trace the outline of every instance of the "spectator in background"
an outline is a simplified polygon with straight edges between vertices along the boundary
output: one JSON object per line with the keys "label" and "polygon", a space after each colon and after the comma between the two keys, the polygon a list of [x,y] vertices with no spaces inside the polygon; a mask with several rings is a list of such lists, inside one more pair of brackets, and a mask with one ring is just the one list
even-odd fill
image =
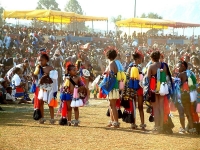
{"label": "spectator in background", "polygon": [[11,58],[9,52],[5,52],[5,56],[1,61],[0,63],[3,64],[3,75],[1,76],[4,76],[9,70],[10,69],[14,66],[13,60],[12,56]]}
{"label": "spectator in background", "polygon": [[9,49],[11,41],[11,38],[9,34],[7,32],[6,35],[4,38],[4,43],[6,44],[6,48]]}

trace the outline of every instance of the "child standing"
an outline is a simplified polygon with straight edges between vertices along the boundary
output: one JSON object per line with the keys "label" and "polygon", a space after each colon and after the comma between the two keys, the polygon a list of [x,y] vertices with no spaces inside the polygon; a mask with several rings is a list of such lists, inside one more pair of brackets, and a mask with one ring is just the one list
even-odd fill
{"label": "child standing", "polygon": [[[61,101],[64,103],[66,100],[67,108],[67,114],[68,126],[71,126],[73,124],[74,126],[78,126],[79,122],[79,109],[78,107],[83,105],[83,103],[81,99],[78,99],[77,94],[77,92],[79,92],[79,98],[81,98],[81,94],[80,93],[84,93],[84,97],[86,97],[87,91],[82,85],[83,85],[79,76],[77,76],[77,70],[75,66],[73,65],[69,65],[67,68],[68,76],[65,80],[63,85],[63,89],[61,95]],[[76,119],[72,121],[71,119],[72,115],[72,108],[74,108],[75,118]],[[74,104],[78,102],[78,105]],[[79,86],[79,91],[78,89]],[[66,116],[61,116],[64,117]],[[83,87],[80,87],[81,86]]]}
{"label": "child standing", "polygon": [[34,75],[37,80],[37,82],[36,82],[39,88],[39,93],[34,95],[38,97],[33,101],[36,102],[38,98],[39,102],[39,109],[41,113],[41,117],[39,121],[40,124],[45,124],[43,123],[47,120],[44,119],[44,102],[48,103],[50,114],[51,119],[50,120],[50,124],[54,124],[55,123],[54,116],[54,107],[52,106],[50,106],[51,101],[56,97],[58,88],[57,81],[57,76],[58,78],[57,71],[54,70],[53,67],[48,65],[47,63],[49,62],[49,58],[47,54],[41,54],[39,58],[39,65],[37,66],[36,67],[34,74]]}
{"label": "child standing", "polygon": [[[189,79],[187,75],[188,63],[184,61],[180,61],[177,65],[179,72],[178,76],[179,77],[175,78],[175,89],[177,92],[177,101],[176,105],[179,113],[180,118],[180,122],[182,127],[179,132],[180,133],[184,133],[185,131],[185,120],[184,113],[186,114],[188,121],[190,129],[188,131],[191,133],[195,133],[197,129],[193,128],[193,121],[191,111],[191,101],[190,92],[189,83]],[[180,79],[180,83],[179,81]],[[178,90],[180,91],[177,91]]]}

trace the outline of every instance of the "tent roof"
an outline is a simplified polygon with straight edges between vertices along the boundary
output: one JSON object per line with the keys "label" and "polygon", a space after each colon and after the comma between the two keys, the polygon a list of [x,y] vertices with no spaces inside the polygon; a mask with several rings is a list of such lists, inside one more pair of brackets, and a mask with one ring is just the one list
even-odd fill
{"label": "tent roof", "polygon": [[67,12],[51,10],[29,10],[25,11],[11,10],[4,10],[2,16],[4,19],[8,18],[25,19],[30,20],[34,19],[42,21],[58,23],[69,23],[75,21],[79,22],[90,21],[105,21],[109,19],[106,17],[102,17],[86,16],[77,14],[73,12]]}
{"label": "tent roof", "polygon": [[177,22],[173,25],[168,26],[170,27],[179,28],[186,28],[191,27],[189,28],[194,27],[200,27],[200,24],[192,23],[181,22]]}
{"label": "tent roof", "polygon": [[116,25],[119,27],[127,27],[144,28],[148,28],[163,29],[167,29],[168,27],[181,28],[196,27],[200,27],[200,24],[190,23],[182,22],[178,22],[170,20],[157,19],[145,18],[131,18],[129,19],[128,19],[116,22]]}
{"label": "tent roof", "polygon": [[116,22],[116,25],[120,27],[132,27],[147,28],[156,28],[161,29],[166,28],[164,29],[168,28],[169,25],[171,24],[171,25],[175,23],[173,21],[158,19],[142,18],[131,18],[129,19],[128,19]]}

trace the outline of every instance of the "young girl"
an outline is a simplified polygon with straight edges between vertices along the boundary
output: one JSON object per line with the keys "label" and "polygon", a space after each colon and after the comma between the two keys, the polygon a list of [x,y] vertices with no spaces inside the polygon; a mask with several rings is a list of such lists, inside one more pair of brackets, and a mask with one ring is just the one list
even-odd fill
{"label": "young girl", "polygon": [[[106,70],[105,73],[105,75],[103,80],[99,85],[101,89],[103,92],[103,94],[108,95],[108,97],[110,105],[110,119],[111,119],[107,127],[111,127],[118,128],[120,127],[120,123],[118,121],[118,112],[116,106],[117,104],[117,100],[119,100],[119,82],[117,79],[117,74],[119,70],[118,65],[120,65],[120,62],[117,60],[115,60],[117,56],[117,50],[113,47],[107,47],[109,48],[105,49],[105,53],[108,60],[109,58],[109,65]],[[106,84],[107,80],[111,80],[109,82],[109,85]],[[123,69],[122,65],[121,66]],[[107,78],[108,77],[110,78]]]}
{"label": "young girl", "polygon": [[[81,94],[80,93],[83,93],[85,94],[84,97],[86,96],[87,92],[86,88],[84,88],[83,84],[80,78],[80,77],[77,76],[77,71],[76,66],[75,66],[71,64],[67,67],[68,78],[67,76],[66,78],[63,85],[63,89],[61,95],[61,100],[64,106],[66,100],[67,106],[67,114],[68,126],[71,126],[73,124],[74,126],[78,126],[79,122],[79,109],[78,107],[83,105],[82,99],[79,98],[81,98]],[[74,108],[75,118],[76,119],[72,121],[71,119],[72,115],[72,107]],[[79,92],[79,94],[78,98],[77,96],[76,98],[74,93],[78,94],[74,91],[77,90],[79,91],[76,92]],[[74,102],[71,100],[75,100],[80,105],[74,105]],[[67,116],[63,116],[61,117],[65,117]],[[79,90],[78,89],[79,86]]]}
{"label": "young girl", "polygon": [[[153,130],[153,133],[158,134],[156,133],[161,133],[163,132],[164,114],[164,96],[168,94],[169,94],[168,88],[167,90],[161,91],[161,86],[163,87],[165,87],[167,79],[166,77],[167,75],[167,68],[165,64],[161,62],[159,62],[160,58],[161,55],[159,51],[155,51],[154,53],[153,51],[150,57],[151,57],[152,64],[148,67],[147,74],[147,76],[150,82],[150,88],[149,88],[151,95],[152,98],[151,101],[153,108],[154,114],[155,126]],[[157,83],[159,82],[160,84]],[[162,85],[163,82],[163,86]]]}
{"label": "young girl", "polygon": [[37,63],[40,65],[37,65],[35,70],[34,75],[37,80],[37,82],[36,82],[39,88],[39,93],[37,94],[35,94],[35,96],[39,96],[34,100],[35,103],[38,97],[39,101],[39,108],[41,112],[41,118],[39,121],[40,124],[44,124],[45,120],[46,121],[44,118],[44,102],[47,102],[49,106],[50,115],[51,119],[50,120],[50,124],[54,124],[55,123],[54,116],[54,107],[53,107],[49,105],[54,98],[56,97],[58,88],[57,81],[58,76],[57,71],[54,70],[53,67],[48,65],[47,63],[49,62],[49,58],[47,54],[41,54],[39,58],[39,62]]}
{"label": "young girl", "polygon": [[[141,122],[140,127],[144,130],[146,126],[144,123],[144,119],[143,102],[143,89],[139,84],[139,82],[138,83],[138,88],[133,88],[134,92],[136,93],[135,97],[137,97],[138,103],[138,107],[140,115]],[[141,70],[142,69],[138,66],[142,63],[142,59],[143,59],[141,54],[139,53],[134,53],[133,55],[134,63],[130,65],[129,64],[129,68],[128,71],[127,71],[130,76],[130,78],[129,82],[134,82],[135,79],[132,78],[131,73],[134,70],[131,70],[135,68],[137,69],[136,72],[137,72],[141,75],[140,76],[141,79],[138,79],[138,81],[140,80],[142,81],[142,77],[143,77]],[[136,119],[134,115],[133,118],[134,116],[134,121],[131,125],[132,130],[137,128],[137,125],[135,123],[135,119]],[[135,101],[136,104],[136,98],[132,97]],[[131,86],[130,88],[132,88]],[[135,107],[135,104],[134,105]]]}
{"label": "young girl", "polygon": [[185,131],[185,118],[184,113],[186,114],[188,121],[190,129],[188,131],[191,133],[195,133],[197,129],[193,128],[193,120],[191,112],[191,97],[190,92],[191,87],[189,87],[189,81],[188,74],[187,72],[189,71],[190,73],[192,72],[186,69],[188,69],[188,67],[187,62],[183,61],[180,61],[177,65],[177,66],[179,73],[177,77],[177,78],[174,79],[175,84],[176,98],[175,96],[176,101],[176,105],[179,113],[180,121],[182,128],[181,127],[179,133],[184,133]]}

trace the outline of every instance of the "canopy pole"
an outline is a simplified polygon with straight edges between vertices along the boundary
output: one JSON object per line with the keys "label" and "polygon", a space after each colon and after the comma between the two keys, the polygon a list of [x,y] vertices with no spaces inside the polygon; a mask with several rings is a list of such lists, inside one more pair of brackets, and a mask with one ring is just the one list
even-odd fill
{"label": "canopy pole", "polygon": [[130,23],[129,25],[129,36],[130,34]]}
{"label": "canopy pole", "polygon": [[61,17],[61,32],[62,30],[62,15]]}
{"label": "canopy pole", "polygon": [[78,27],[77,18],[76,16],[76,31],[78,31]]}
{"label": "canopy pole", "polygon": [[54,29],[54,15],[53,17],[53,31]]}
{"label": "canopy pole", "polygon": [[[34,17],[34,28],[36,28],[36,19]],[[18,26],[19,26],[19,25],[18,24]]]}
{"label": "canopy pole", "polygon": [[142,33],[142,23],[141,25],[141,35]]}
{"label": "canopy pole", "polygon": [[107,35],[108,33],[108,19],[107,21]]}
{"label": "canopy pole", "polygon": [[94,32],[94,28],[93,21],[92,19],[92,32]]}
{"label": "canopy pole", "polygon": [[162,32],[164,37],[164,24],[163,26],[163,31]]}
{"label": "canopy pole", "polygon": [[49,18],[49,30],[51,28],[50,25],[50,15]]}
{"label": "canopy pole", "polygon": [[183,35],[184,37],[184,32],[185,28],[183,28]]}
{"label": "canopy pole", "polygon": [[193,39],[194,37],[194,30],[195,28],[193,26]]}
{"label": "canopy pole", "polygon": [[136,0],[135,0],[134,11],[134,18],[136,18]]}
{"label": "canopy pole", "polygon": [[174,34],[174,26],[173,28],[173,36]]}

